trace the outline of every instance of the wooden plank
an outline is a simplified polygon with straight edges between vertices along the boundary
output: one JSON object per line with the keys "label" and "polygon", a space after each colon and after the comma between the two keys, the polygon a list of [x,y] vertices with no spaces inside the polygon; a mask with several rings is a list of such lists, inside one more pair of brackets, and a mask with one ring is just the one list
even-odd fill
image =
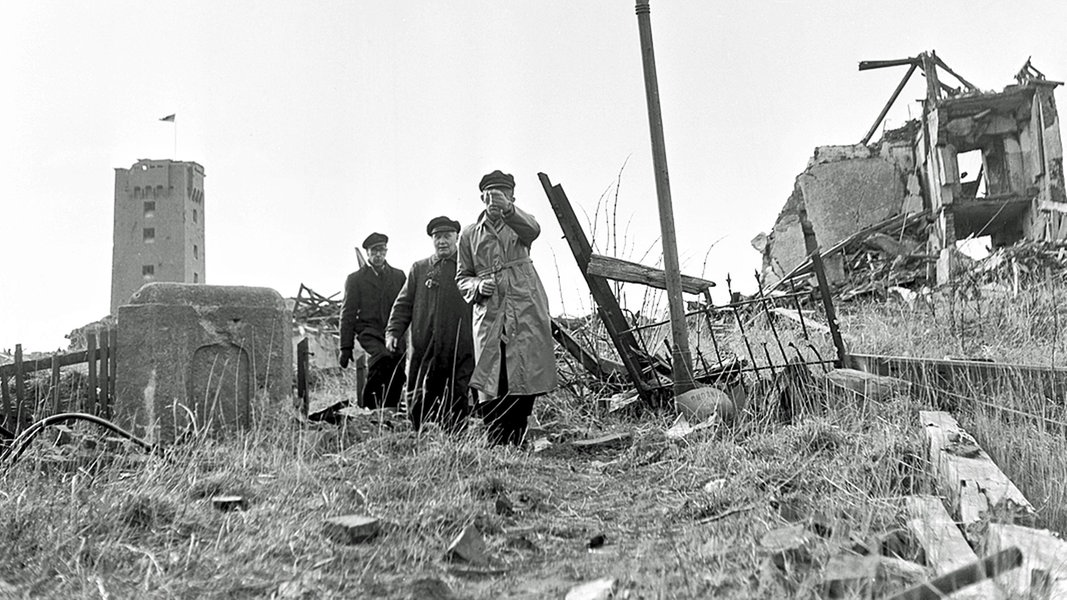
{"label": "wooden plank", "polygon": [[97,359],[96,334],[93,332],[87,332],[86,337],[88,361],[88,389],[87,396],[82,412],[96,414],[97,400]]}
{"label": "wooden plank", "polygon": [[[55,355],[59,357],[59,362],[61,367],[69,366],[87,362],[87,351],[84,350],[71,353]],[[52,364],[52,357],[26,361],[22,363],[23,373],[28,373],[50,369]],[[10,377],[16,375],[16,366],[13,362],[9,364],[0,366],[0,377]]]}
{"label": "wooden plank", "polygon": [[3,404],[0,407],[3,411],[3,422],[14,428],[14,416],[11,403],[11,396],[8,385],[7,376],[0,375],[0,401]]}
{"label": "wooden plank", "polygon": [[25,372],[23,362],[23,352],[21,344],[16,344],[14,360],[14,372],[15,378],[14,382],[15,388],[15,431],[18,432],[22,425],[24,414],[24,394]]}
{"label": "wooden plank", "polygon": [[877,69],[896,66],[911,65],[918,65],[919,61],[917,57],[911,57],[903,59],[883,60],[860,61],[858,70],[861,71]]}
{"label": "wooden plank", "polygon": [[110,349],[108,343],[108,335],[107,331],[102,331],[99,337],[99,351],[100,359],[98,363],[98,374],[97,378],[99,387],[99,402],[96,414],[98,416],[105,417],[108,413],[110,409],[109,382],[108,378],[110,357]]}
{"label": "wooden plank", "polygon": [[1012,547],[1001,551],[975,562],[920,584],[887,598],[887,600],[942,600],[950,595],[954,598],[958,598],[957,591],[962,590],[973,584],[1012,570],[1022,564],[1022,554],[1019,548]]}
{"label": "wooden plank", "polygon": [[567,330],[554,319],[551,319],[551,329],[553,337],[566,351],[582,365],[584,369],[599,380],[604,381],[606,377],[596,356],[581,346],[578,342]]}
{"label": "wooden plank", "polygon": [[[589,274],[627,283],[635,283],[666,290],[666,275],[664,271],[637,263],[607,256],[591,254],[587,269]],[[683,292],[699,295],[716,284],[712,281],[690,276],[681,275]]]}
{"label": "wooden plank", "polygon": [[60,393],[60,368],[57,356],[53,354],[52,359],[52,365],[50,381],[51,383],[51,401],[50,414],[54,415],[59,413]]}
{"label": "wooden plank", "polygon": [[805,204],[801,203],[798,211],[805,244],[806,250],[812,261],[812,268],[816,275],[818,286],[831,336],[837,355],[835,363],[835,367],[843,367],[847,355],[843,340],[840,333],[822,258],[813,227],[807,216]]}
{"label": "wooden plank", "polygon": [[110,419],[114,412],[117,366],[118,341],[117,332],[117,328],[108,329],[109,348],[111,349],[109,356],[108,371],[108,393],[110,401],[105,417]]}
{"label": "wooden plank", "polygon": [[305,336],[297,345],[297,397],[300,402],[301,415],[306,417],[308,413],[308,403],[309,405],[307,374],[308,369],[309,353],[308,347],[309,341]]}
{"label": "wooden plank", "polygon": [[904,379],[920,385],[946,390],[963,392],[977,388],[993,392],[1001,386],[1027,387],[1037,393],[1060,398],[1067,389],[1067,369],[1015,364],[964,360],[949,360],[873,355],[850,353],[847,359],[848,366],[857,370]]}
{"label": "wooden plank", "polygon": [[651,366],[650,358],[642,351],[629,327],[616,298],[604,278],[592,275],[588,271],[589,263],[593,253],[589,242],[561,186],[553,185],[546,174],[540,172],[538,176],[574,257],[596,303],[598,313],[618,353],[629,376],[642,398],[647,401],[652,400],[652,389],[658,382],[645,379],[644,370]]}
{"label": "wooden plank", "polygon": [[957,518],[967,537],[975,542],[976,526],[988,520],[1007,522],[1032,522],[1035,514],[1033,506],[977,443],[956,421],[949,413],[941,411],[920,411],[920,418],[928,441],[929,459],[935,477],[949,500],[951,512]]}
{"label": "wooden plank", "polygon": [[[978,561],[978,557],[946,510],[940,498],[932,496],[910,496],[905,499],[905,505],[908,516],[907,527],[924,550],[926,558],[926,564],[933,569],[935,575],[942,575]],[[955,593],[953,598],[957,600],[999,600],[1006,597],[1004,593],[993,581],[984,581]]]}
{"label": "wooden plank", "polygon": [[995,552],[1003,548],[1017,547],[1022,551],[1023,559],[1022,568],[997,576],[997,581],[1008,593],[1021,598],[1047,598],[1051,600],[1067,600],[1067,542],[1048,530],[1034,529],[1017,525],[990,523],[985,538],[985,548],[988,553]]}

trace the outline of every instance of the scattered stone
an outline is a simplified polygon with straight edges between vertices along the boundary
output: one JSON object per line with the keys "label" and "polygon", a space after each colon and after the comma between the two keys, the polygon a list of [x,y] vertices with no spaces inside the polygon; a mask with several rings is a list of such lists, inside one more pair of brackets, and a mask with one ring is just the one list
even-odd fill
{"label": "scattered stone", "polygon": [[820,577],[823,594],[830,598],[855,597],[884,597],[926,580],[927,576],[926,569],[920,565],[896,558],[872,555],[862,556],[851,554],[842,554],[832,558],[823,569]]}
{"label": "scattered stone", "polygon": [[894,396],[907,394],[910,389],[910,384],[906,381],[896,378],[881,376],[853,369],[838,368],[831,371],[824,376],[831,385],[840,388],[851,391],[873,401],[884,401]]}
{"label": "scattered stone", "polygon": [[625,393],[618,393],[610,397],[608,400],[609,405],[608,410],[609,413],[613,413],[618,411],[639,401],[640,397],[637,391],[635,390]]}
{"label": "scattered stone", "polygon": [[304,572],[297,578],[284,582],[279,585],[277,596],[278,598],[288,600],[301,600],[320,597],[322,592],[319,588],[319,584],[322,578],[322,571],[318,569],[313,570]]}
{"label": "scattered stone", "polygon": [[598,450],[619,448],[626,445],[631,440],[632,436],[630,433],[616,433],[589,439],[578,440],[571,442],[572,446],[578,449],[587,450]]}
{"label": "scattered stone", "polygon": [[533,441],[533,452],[538,453],[542,452],[552,446],[552,443],[548,439],[544,438],[540,438]]}
{"label": "scattered stone", "polygon": [[725,420],[733,417],[735,410],[733,402],[728,394],[714,387],[709,386],[696,388],[675,397],[675,403],[679,412],[691,421],[703,422],[716,415]]}
{"label": "scattered stone", "polygon": [[406,597],[409,600],[452,600],[454,597],[450,588],[445,582],[438,578],[429,577],[417,579],[410,584],[408,593]]}
{"label": "scattered stone", "polygon": [[597,534],[591,538],[588,542],[587,547],[590,549],[595,549],[600,548],[604,546],[606,542],[606,537],[602,534]]}
{"label": "scattered stone", "polygon": [[760,541],[760,546],[765,553],[769,555],[775,566],[784,571],[791,571],[795,565],[811,563],[811,549],[817,540],[817,535],[807,530],[803,524],[795,524],[771,530],[764,534]]}
{"label": "scattered stone", "polygon": [[211,501],[214,508],[221,511],[246,510],[247,508],[247,502],[242,496],[230,495],[220,495],[212,498]]}
{"label": "scattered stone", "polygon": [[371,540],[379,534],[381,529],[381,523],[379,519],[372,517],[360,515],[346,515],[325,519],[323,527],[323,535],[332,541],[343,544],[357,544]]}
{"label": "scattered stone", "polygon": [[613,595],[616,584],[615,578],[606,577],[578,585],[570,589],[566,595],[564,600],[609,600]]}
{"label": "scattered stone", "polygon": [[726,479],[722,478],[718,478],[710,481],[703,486],[703,491],[706,493],[713,493],[717,492],[725,487],[726,483]]}
{"label": "scattered stone", "polygon": [[517,535],[511,535],[506,539],[505,544],[507,547],[523,551],[535,553],[540,553],[542,549],[532,541],[524,534],[519,534]]}
{"label": "scattered stone", "polygon": [[495,500],[495,514],[502,516],[512,516],[515,512],[512,504],[506,495],[499,495]]}
{"label": "scattered stone", "polygon": [[446,552],[446,559],[451,560],[461,560],[476,565],[484,565],[488,564],[485,544],[481,534],[474,525],[468,525],[453,541]]}

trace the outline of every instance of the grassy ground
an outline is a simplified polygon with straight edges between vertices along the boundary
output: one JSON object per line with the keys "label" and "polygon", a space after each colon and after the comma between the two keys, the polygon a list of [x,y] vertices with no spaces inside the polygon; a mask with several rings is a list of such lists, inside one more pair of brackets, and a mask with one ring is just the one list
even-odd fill
{"label": "grassy ground", "polygon": [[[935,491],[927,477],[916,411],[944,404],[945,398],[931,393],[874,402],[831,392],[818,384],[807,391],[806,409],[790,424],[776,422],[777,393],[764,385],[735,422],[704,429],[679,440],[665,437],[674,415],[651,411],[607,415],[596,398],[565,389],[539,402],[537,415],[550,448],[486,449],[477,427],[456,439],[433,431],[420,435],[357,418],[344,428],[298,425],[283,406],[259,406],[253,429],[224,439],[199,438],[154,457],[84,450],[85,441],[55,449],[42,441],[0,479],[0,597],[116,598],[562,598],[571,586],[600,577],[618,578],[618,598],[819,598],[821,568],[832,555],[860,546],[877,549],[886,535],[902,527],[901,497]],[[1064,530],[1062,482],[1067,476],[1062,432],[1001,408],[1065,420],[1062,405],[1023,391],[973,406],[957,402],[953,408],[1040,510],[1041,524]],[[1016,323],[1015,335],[962,317],[947,320],[948,307],[871,304],[844,309],[843,325],[856,351],[932,356],[983,347],[999,358],[1024,359],[1015,344],[1046,345],[1031,356],[1046,357],[1059,339],[1027,326],[1024,315],[1000,314],[1001,323]],[[797,522],[813,535],[809,560],[776,566],[759,544],[766,532]],[[322,536],[323,518],[346,514],[368,514],[384,521],[383,535],[367,544],[339,545]],[[443,558],[449,543],[470,524],[484,537],[491,563],[484,573]],[[629,433],[629,441],[601,451],[579,451],[566,442],[610,432]],[[209,499],[221,493],[243,495],[250,502],[246,511],[218,512]],[[353,383],[324,377],[315,391],[319,398],[344,396]],[[80,462],[59,461],[77,448]],[[999,311],[1016,310],[1022,303],[1003,302]],[[588,548],[595,536],[604,536],[603,547]]]}

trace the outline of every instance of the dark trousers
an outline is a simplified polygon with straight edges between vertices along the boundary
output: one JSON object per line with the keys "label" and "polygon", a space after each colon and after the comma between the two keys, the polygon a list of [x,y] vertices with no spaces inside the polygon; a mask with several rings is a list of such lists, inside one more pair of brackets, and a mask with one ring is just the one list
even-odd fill
{"label": "dark trousers", "polygon": [[434,422],[450,433],[456,433],[463,429],[470,411],[470,390],[467,384],[453,384],[451,373],[439,374],[431,372],[424,376],[414,391],[409,409],[409,417],[415,431],[419,431],[425,422]]}
{"label": "dark trousers", "polygon": [[362,406],[369,409],[384,408],[398,409],[406,377],[404,367],[404,354],[396,356],[388,355],[379,359],[369,366],[366,380],[362,396]]}
{"label": "dark trousers", "polygon": [[500,375],[497,398],[479,403],[479,412],[486,426],[489,442],[494,445],[503,445],[508,444],[517,445],[521,443],[526,432],[528,419],[532,412],[536,395],[513,395],[508,392],[506,354],[504,344],[501,343]]}

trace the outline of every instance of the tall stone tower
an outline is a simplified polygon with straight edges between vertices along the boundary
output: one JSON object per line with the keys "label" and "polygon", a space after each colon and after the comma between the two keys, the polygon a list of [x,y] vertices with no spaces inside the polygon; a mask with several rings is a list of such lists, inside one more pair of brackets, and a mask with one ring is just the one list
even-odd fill
{"label": "tall stone tower", "polygon": [[196,162],[139,159],[130,169],[116,168],[115,179],[112,282],[111,291],[111,314],[116,316],[118,306],[125,304],[143,284],[154,281],[188,283],[205,283],[205,261],[204,168]]}

